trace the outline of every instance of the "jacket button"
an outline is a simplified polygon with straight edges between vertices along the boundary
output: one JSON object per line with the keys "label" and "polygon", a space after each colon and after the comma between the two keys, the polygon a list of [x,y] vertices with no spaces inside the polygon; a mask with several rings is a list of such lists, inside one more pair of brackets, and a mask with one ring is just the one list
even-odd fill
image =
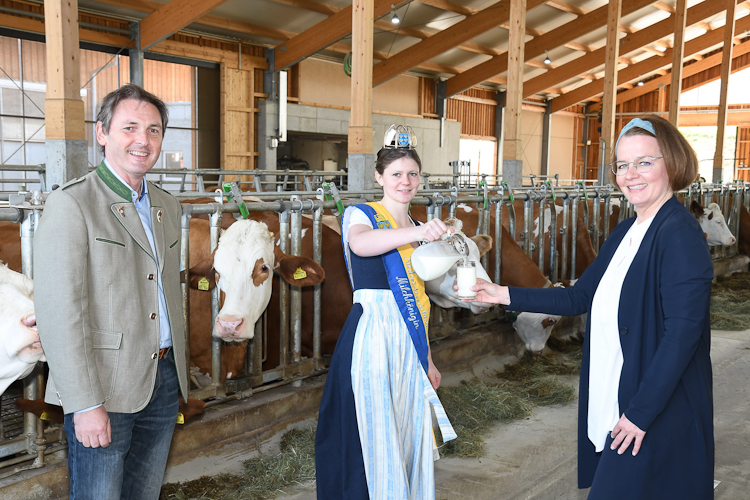
{"label": "jacket button", "polygon": [[147,280],[154,280],[154,274],[148,274],[147,278],[149,279]]}
{"label": "jacket button", "polygon": [[620,328],[620,333],[621,335],[625,335],[628,334],[628,329],[627,327],[624,327]]}
{"label": "jacket button", "polygon": [[153,360],[157,359],[158,355],[158,354],[159,353],[155,352],[151,355],[151,359]]}
{"label": "jacket button", "polygon": [[150,318],[151,319],[153,320],[156,319],[157,315],[156,313],[151,313]]}

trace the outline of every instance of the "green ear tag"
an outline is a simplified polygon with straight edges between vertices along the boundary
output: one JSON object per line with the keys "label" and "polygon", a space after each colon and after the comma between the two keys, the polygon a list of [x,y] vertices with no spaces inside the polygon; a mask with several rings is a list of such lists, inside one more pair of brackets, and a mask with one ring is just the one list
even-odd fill
{"label": "green ear tag", "polygon": [[198,285],[198,290],[204,291],[208,291],[209,289],[209,282],[205,276],[199,280]]}

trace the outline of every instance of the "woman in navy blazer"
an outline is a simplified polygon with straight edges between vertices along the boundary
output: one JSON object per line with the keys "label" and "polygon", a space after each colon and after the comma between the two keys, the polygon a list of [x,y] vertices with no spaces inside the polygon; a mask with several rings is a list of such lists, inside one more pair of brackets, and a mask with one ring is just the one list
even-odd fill
{"label": "woman in navy blazer", "polygon": [[675,127],[660,117],[635,118],[624,127],[616,146],[616,160],[611,166],[615,179],[627,199],[636,206],[637,217],[623,221],[614,229],[591,266],[583,274],[574,287],[541,289],[508,288],[481,281],[475,288],[478,301],[504,304],[515,310],[574,316],[589,311],[580,380],[578,458],[578,488],[592,487],[588,499],[678,500],[713,499],[714,445],[709,306],[713,268],[706,240],[697,221],[674,196],[674,192],[687,187],[698,174],[695,152]]}

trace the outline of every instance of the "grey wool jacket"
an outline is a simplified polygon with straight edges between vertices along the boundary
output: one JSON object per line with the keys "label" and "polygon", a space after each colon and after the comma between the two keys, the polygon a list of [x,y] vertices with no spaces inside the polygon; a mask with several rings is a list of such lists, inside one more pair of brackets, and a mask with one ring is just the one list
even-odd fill
{"label": "grey wool jacket", "polygon": [[38,328],[50,370],[45,401],[61,406],[66,414],[103,403],[108,412],[134,413],[142,410],[150,402],[157,372],[160,337],[157,274],[161,273],[180,388],[183,397],[187,398],[188,386],[185,352],[185,336],[180,285],[180,204],[173,196],[149,183],[149,191],[154,241],[157,255],[155,259],[129,190],[103,163],[94,172],[66,184],[48,197],[34,240],[34,262],[35,304]]}

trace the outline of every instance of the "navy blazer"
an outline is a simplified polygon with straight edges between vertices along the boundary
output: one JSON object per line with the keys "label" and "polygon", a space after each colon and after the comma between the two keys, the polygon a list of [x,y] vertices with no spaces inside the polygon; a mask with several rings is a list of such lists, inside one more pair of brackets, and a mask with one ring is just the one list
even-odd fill
{"label": "navy blazer", "polygon": [[[587,435],[588,388],[590,357],[591,324],[589,315],[581,369],[578,423],[578,488],[592,487],[589,499],[713,499],[714,445],[713,426],[712,371],[710,357],[710,298],[713,267],[705,236],[695,218],[673,197],[660,208],[647,232],[623,282],[618,312],[618,321],[623,358],[618,397],[620,412],[646,433],[639,455],[632,457],[632,445],[622,456],[609,449],[612,439],[608,437],[604,451],[598,454]],[[598,256],[573,287],[540,289],[510,288],[511,303],[508,309],[570,316],[589,312],[596,289],[615,251],[636,218],[630,218],[617,225],[602,247]]]}

